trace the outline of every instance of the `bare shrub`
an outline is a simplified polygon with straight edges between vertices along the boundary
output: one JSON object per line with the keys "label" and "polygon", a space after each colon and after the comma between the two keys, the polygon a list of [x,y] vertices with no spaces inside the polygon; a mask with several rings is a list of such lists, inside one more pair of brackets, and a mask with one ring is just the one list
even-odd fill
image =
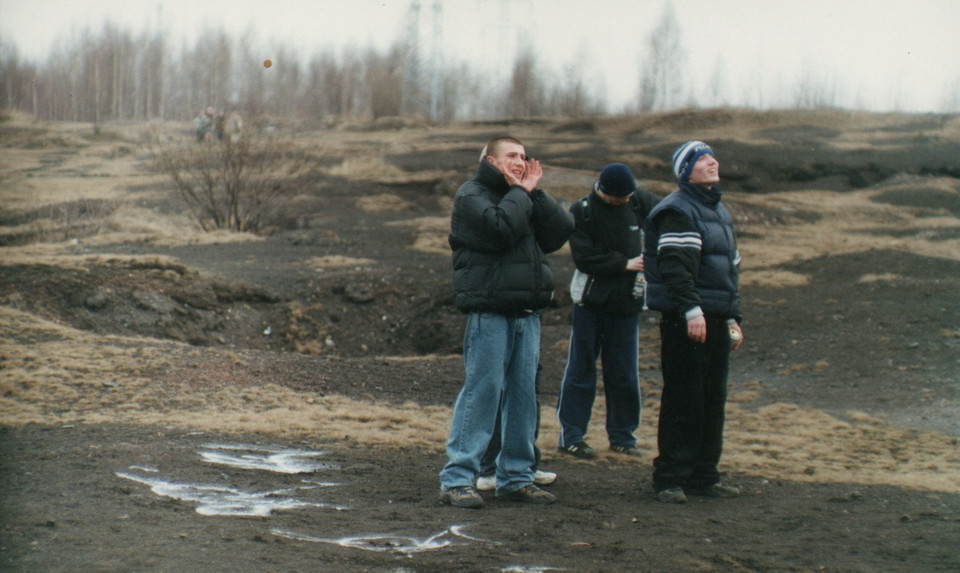
{"label": "bare shrub", "polygon": [[151,144],[155,170],[170,177],[180,198],[186,203],[191,213],[205,231],[224,229],[232,231],[258,233],[263,231],[271,219],[295,194],[293,181],[307,170],[307,160],[304,154],[296,149],[291,139],[275,134],[259,138],[249,137],[184,145],[154,138]]}

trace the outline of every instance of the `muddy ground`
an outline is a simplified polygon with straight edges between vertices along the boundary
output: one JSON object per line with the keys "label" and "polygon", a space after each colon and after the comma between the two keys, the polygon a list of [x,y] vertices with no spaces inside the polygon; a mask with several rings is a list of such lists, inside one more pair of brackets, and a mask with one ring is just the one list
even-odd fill
{"label": "muddy ground", "polygon": [[[960,311],[960,122],[957,118],[800,112],[760,114],[718,111],[592,120],[428,126],[350,126],[295,134],[317,164],[262,237],[211,236],[197,230],[163,178],[147,171],[149,156],[138,125],[99,130],[10,119],[0,123],[0,341],[0,570],[23,571],[954,571],[960,568]],[[682,507],[658,504],[649,491],[659,388],[656,314],[645,317],[641,339],[641,378],[645,402],[638,460],[606,453],[600,397],[589,438],[603,453],[596,462],[576,461],[556,454],[557,424],[552,420],[569,332],[569,252],[550,256],[561,288],[543,320],[543,467],[559,474],[553,507],[532,507],[490,500],[479,512],[439,506],[436,497],[450,408],[461,384],[460,340],[463,318],[454,310],[444,226],[454,188],[467,176],[484,140],[502,133],[516,134],[547,167],[544,188],[568,202],[583,194],[604,163],[625,160],[654,193],[670,191],[668,157],[675,145],[693,137],[710,141],[719,156],[728,202],[737,220],[744,260],[744,344],[733,360],[724,472],[745,491],[737,500],[694,499]],[[364,168],[351,162],[358,154],[370,155]]]}

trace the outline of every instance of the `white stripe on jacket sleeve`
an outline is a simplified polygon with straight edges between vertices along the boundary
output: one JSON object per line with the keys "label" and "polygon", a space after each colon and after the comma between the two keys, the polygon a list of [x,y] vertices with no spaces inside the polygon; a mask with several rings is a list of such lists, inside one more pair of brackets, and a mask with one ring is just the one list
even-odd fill
{"label": "white stripe on jacket sleeve", "polygon": [[665,233],[660,237],[658,245],[658,252],[665,248],[687,248],[699,251],[702,246],[701,236],[695,232],[684,232],[682,233]]}

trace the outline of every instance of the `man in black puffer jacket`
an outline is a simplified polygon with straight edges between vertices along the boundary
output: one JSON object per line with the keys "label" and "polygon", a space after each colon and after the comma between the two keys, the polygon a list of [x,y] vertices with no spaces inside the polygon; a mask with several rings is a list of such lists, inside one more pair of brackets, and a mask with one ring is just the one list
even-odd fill
{"label": "man in black puffer jacket", "polygon": [[535,384],[540,348],[540,312],[552,299],[555,281],[546,256],[564,245],[573,229],[572,217],[551,197],[537,187],[544,171],[538,161],[526,157],[524,145],[512,137],[493,138],[485,147],[475,176],[460,187],[454,199],[449,240],[453,253],[455,301],[457,308],[468,315],[464,338],[465,381],[455,404],[447,449],[448,461],[440,473],[441,501],[455,506],[477,508],[484,503],[474,485],[479,472],[481,458],[490,441],[499,409],[501,413],[501,448],[498,460],[496,493],[499,498],[535,503],[552,503],[556,498],[533,484],[535,468],[534,439],[537,418]]}
{"label": "man in black puffer jacket", "polygon": [[657,500],[668,503],[685,503],[689,493],[714,497],[736,497],[740,489],[721,483],[718,465],[722,450],[729,356],[742,343],[740,296],[738,291],[739,255],[731,215],[721,200],[722,194],[719,188],[719,163],[708,145],[700,141],[689,141],[677,149],[673,156],[673,170],[679,182],[679,188],[663,199],[650,214],[645,223],[645,272],[647,283],[647,301],[650,308],[661,312],[661,355],[663,384],[658,430],[658,456],[654,461],[653,482]]}

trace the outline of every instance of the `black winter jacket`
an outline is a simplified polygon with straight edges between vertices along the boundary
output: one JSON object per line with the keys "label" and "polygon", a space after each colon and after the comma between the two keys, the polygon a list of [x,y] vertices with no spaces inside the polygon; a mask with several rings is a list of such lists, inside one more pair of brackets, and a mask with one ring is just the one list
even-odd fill
{"label": "black winter jacket", "polygon": [[612,205],[606,202],[594,192],[580,199],[570,207],[575,223],[575,230],[569,241],[573,260],[577,268],[591,277],[582,303],[591,310],[620,315],[634,314],[641,311],[644,300],[633,297],[633,287],[638,274],[625,268],[628,260],[642,254],[641,229],[644,219],[660,199],[649,192],[638,189],[631,203],[624,205]]}
{"label": "black winter jacket", "polygon": [[474,177],[462,185],[455,195],[448,241],[453,251],[455,305],[464,313],[483,311],[518,316],[538,311],[547,306],[555,289],[553,274],[545,255],[562,247],[573,230],[572,217],[550,196],[539,189],[529,194],[522,188],[509,186],[503,175],[488,162],[482,160]]}

